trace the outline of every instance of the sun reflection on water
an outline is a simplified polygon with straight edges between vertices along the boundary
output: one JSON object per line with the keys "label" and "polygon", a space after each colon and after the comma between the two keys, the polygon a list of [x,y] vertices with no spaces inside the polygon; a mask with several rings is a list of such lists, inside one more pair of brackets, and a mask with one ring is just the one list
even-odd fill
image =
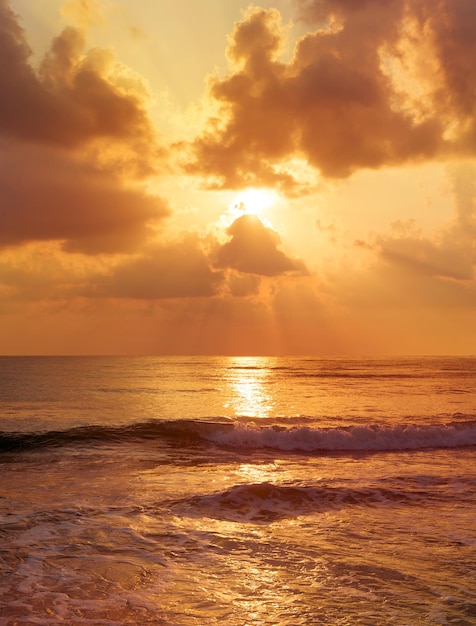
{"label": "sun reflection on water", "polygon": [[276,480],[277,475],[281,473],[281,469],[280,464],[276,462],[257,464],[249,463],[243,463],[238,466],[237,476],[244,482],[254,484],[267,482],[271,483]]}
{"label": "sun reflection on water", "polygon": [[226,407],[232,409],[235,415],[264,418],[271,415],[276,404],[273,392],[273,378],[271,369],[273,362],[272,358],[262,357],[229,357],[227,367],[229,374],[227,381],[229,400]]}

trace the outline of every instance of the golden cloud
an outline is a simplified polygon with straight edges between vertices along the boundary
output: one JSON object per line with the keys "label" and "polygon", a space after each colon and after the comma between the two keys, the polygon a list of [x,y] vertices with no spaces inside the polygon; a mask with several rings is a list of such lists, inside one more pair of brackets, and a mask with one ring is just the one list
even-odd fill
{"label": "golden cloud", "polygon": [[143,243],[153,232],[150,224],[165,217],[169,212],[166,202],[150,194],[140,187],[128,185],[123,181],[107,174],[62,149],[2,142],[0,146],[0,197],[3,205],[0,214],[0,246],[6,247],[33,241],[64,240],[64,249],[92,254],[102,252],[110,253],[131,251]]}
{"label": "golden cloud", "polygon": [[215,295],[222,278],[222,273],[212,270],[197,238],[193,236],[187,236],[180,241],[165,245],[157,245],[150,248],[139,257],[126,259],[106,274],[92,276],[91,287],[86,290],[84,295],[95,297],[120,298],[151,300],[170,298],[188,298],[209,297]]}
{"label": "golden cloud", "polygon": [[276,232],[265,226],[256,215],[243,215],[235,220],[226,231],[231,238],[231,240],[219,247],[216,253],[215,263],[218,268],[229,268],[247,274],[253,274],[263,276],[277,276],[291,272],[308,273],[303,262],[290,258],[278,248],[279,242],[279,237]]}
{"label": "golden cloud", "polygon": [[[212,80],[210,97],[222,113],[210,119],[207,128],[192,144],[193,156],[187,169],[202,176],[214,187],[235,188],[253,184],[277,185],[290,192],[297,183],[290,174],[284,177],[282,164],[292,158],[302,158],[324,176],[334,178],[347,177],[357,170],[476,153],[476,87],[469,77],[476,75],[476,7],[473,0],[440,0],[436,1],[394,0],[385,3],[375,0],[299,0],[299,15],[315,28],[297,41],[292,59],[288,63],[279,59],[286,35],[276,10],[250,9],[231,34],[228,54],[232,64],[229,76]],[[422,76],[425,80],[424,112],[415,91]],[[414,49],[415,66],[404,68],[404,60],[410,58]]]}
{"label": "golden cloud", "polygon": [[0,0],[0,161],[2,165],[0,172],[0,246],[20,245],[31,241],[62,240],[65,250],[92,253],[129,251],[143,244],[152,232],[151,225],[168,215],[168,207],[162,199],[150,195],[138,181],[156,171],[161,150],[156,141],[154,129],[148,117],[146,90],[137,79],[133,80],[121,70],[110,53],[99,50],[86,51],[84,36],[80,30],[68,27],[54,40],[37,72],[29,62],[30,52],[24,33],[6,0]]}

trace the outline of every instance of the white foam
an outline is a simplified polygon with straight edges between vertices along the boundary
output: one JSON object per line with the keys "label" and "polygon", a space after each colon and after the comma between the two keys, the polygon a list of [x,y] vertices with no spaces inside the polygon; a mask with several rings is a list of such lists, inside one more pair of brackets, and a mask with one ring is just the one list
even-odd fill
{"label": "white foam", "polygon": [[402,450],[429,448],[449,448],[476,445],[476,424],[472,422],[437,426],[397,425],[393,427],[371,426],[358,426],[332,429],[324,428],[294,427],[295,428],[269,427],[261,428],[255,425],[236,425],[233,430],[223,430],[209,434],[206,438],[218,444],[243,448],[270,448],[289,451],[371,451]]}

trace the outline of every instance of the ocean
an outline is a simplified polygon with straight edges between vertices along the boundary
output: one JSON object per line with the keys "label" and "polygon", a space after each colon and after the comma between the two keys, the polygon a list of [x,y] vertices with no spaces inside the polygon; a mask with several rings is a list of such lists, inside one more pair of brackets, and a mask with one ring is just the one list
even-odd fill
{"label": "ocean", "polygon": [[476,358],[435,357],[390,359],[225,357],[0,357],[0,626],[60,624],[193,626],[430,625],[476,625]]}

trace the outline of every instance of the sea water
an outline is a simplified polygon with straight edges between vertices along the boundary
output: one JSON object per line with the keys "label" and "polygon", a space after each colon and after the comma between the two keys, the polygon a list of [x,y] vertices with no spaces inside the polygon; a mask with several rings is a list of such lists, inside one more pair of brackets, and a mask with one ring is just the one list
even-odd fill
{"label": "sea water", "polygon": [[476,624],[476,358],[327,359],[288,358],[0,357],[0,625],[60,624],[79,625],[157,624],[162,626],[365,625]]}

